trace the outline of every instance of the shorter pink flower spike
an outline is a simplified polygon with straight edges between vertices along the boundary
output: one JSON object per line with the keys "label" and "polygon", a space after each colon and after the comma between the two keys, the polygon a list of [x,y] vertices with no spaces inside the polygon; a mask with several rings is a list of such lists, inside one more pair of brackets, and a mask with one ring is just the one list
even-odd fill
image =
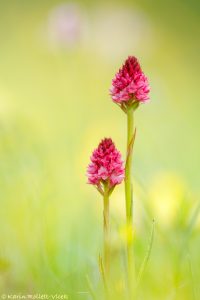
{"label": "shorter pink flower spike", "polygon": [[110,89],[110,93],[113,101],[118,104],[126,105],[130,105],[136,102],[140,103],[141,102],[145,102],[149,99],[149,95],[150,89],[147,77],[144,74],[138,61],[136,57],[132,56],[129,56],[122,67],[115,76],[115,77],[112,81],[112,85]]}
{"label": "shorter pink flower spike", "polygon": [[116,148],[111,138],[105,138],[99,144],[97,149],[94,150],[91,157],[91,162],[88,167],[87,170],[88,183],[96,186],[99,190],[103,192],[103,185],[107,183],[110,189],[114,188],[115,185],[119,184],[123,181],[124,177],[124,167],[123,162],[121,158],[121,154]]}

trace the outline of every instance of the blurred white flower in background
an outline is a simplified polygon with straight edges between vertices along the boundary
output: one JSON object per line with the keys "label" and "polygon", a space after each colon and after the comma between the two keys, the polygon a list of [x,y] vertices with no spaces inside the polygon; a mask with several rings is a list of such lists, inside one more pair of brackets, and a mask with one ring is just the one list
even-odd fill
{"label": "blurred white flower in background", "polygon": [[72,3],[64,3],[57,6],[50,11],[47,22],[47,35],[49,44],[55,48],[59,48],[64,49],[74,48],[75,46],[80,45],[84,37],[86,30],[86,19],[82,10],[78,4]]}
{"label": "blurred white flower in background", "polygon": [[127,8],[122,7],[114,5],[112,6],[105,6],[99,7],[94,15],[93,24],[91,28],[91,34],[92,36],[91,41],[91,45],[97,53],[103,56],[109,60],[117,60],[122,57],[126,57],[129,53],[144,52],[150,52],[154,44],[153,39],[153,27],[149,19],[143,12],[131,7]]}
{"label": "blurred white flower in background", "polygon": [[153,39],[153,27],[149,19],[143,12],[131,7],[127,8],[115,5],[103,5],[96,7],[92,10],[88,11],[77,3],[72,2],[68,3],[59,4],[50,11],[46,22],[45,39],[47,39],[51,48],[59,50],[60,49],[65,49],[65,50],[77,48],[83,49],[91,55],[94,53],[109,61],[118,60],[126,56],[131,53],[135,53],[140,52],[141,55],[149,55],[155,45],[155,41]]}

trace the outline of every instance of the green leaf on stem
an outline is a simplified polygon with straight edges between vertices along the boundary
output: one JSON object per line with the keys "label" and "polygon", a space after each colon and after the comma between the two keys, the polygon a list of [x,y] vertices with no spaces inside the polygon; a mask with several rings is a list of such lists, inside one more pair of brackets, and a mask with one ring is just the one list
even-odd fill
{"label": "green leaf on stem", "polygon": [[126,164],[128,160],[128,159],[132,152],[135,139],[136,135],[136,127],[135,130],[130,142],[128,146],[127,151]]}

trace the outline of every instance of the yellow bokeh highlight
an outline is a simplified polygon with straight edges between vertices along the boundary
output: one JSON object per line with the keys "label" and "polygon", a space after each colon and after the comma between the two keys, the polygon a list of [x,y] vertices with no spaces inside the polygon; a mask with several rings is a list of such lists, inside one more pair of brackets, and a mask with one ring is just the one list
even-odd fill
{"label": "yellow bokeh highlight", "polygon": [[126,244],[128,241],[129,246],[132,243],[135,237],[135,230],[133,233],[133,229],[131,225],[123,225],[119,230],[119,235],[122,242],[122,243]]}
{"label": "yellow bokeh highlight", "polygon": [[185,194],[185,186],[183,181],[178,175],[171,173],[163,173],[156,176],[150,185],[149,192],[149,199],[156,221],[164,225],[169,225],[173,222],[176,217],[177,213],[182,201]]}

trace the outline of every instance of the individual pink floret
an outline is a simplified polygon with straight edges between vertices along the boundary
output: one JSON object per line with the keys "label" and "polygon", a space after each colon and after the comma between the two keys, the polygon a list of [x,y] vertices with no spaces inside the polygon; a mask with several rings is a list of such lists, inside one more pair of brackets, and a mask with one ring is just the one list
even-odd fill
{"label": "individual pink floret", "polygon": [[101,188],[104,183],[108,184],[109,188],[113,188],[115,185],[119,184],[123,181],[124,177],[124,167],[120,152],[116,148],[111,138],[105,138],[99,144],[97,149],[94,150],[91,157],[91,162],[88,167],[87,172],[88,179],[88,183],[94,185],[98,188]]}
{"label": "individual pink floret", "polygon": [[136,101],[140,102],[144,102],[149,99],[149,95],[150,89],[147,77],[144,74],[137,59],[133,56],[129,56],[122,67],[119,71],[115,76],[115,77],[112,81],[112,86],[110,89],[110,93],[113,101],[119,104],[128,102],[131,104]]}

